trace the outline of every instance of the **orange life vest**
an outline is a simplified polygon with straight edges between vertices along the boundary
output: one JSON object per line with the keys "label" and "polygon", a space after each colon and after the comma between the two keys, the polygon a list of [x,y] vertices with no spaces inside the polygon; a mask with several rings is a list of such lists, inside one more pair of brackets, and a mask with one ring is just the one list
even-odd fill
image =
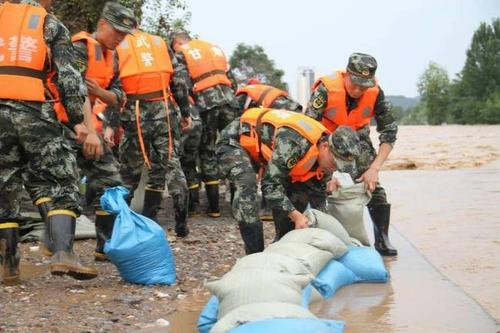
{"label": "orange life vest", "polygon": [[263,108],[251,108],[241,115],[240,125],[250,129],[249,135],[245,134],[240,135],[240,143],[243,149],[247,151],[252,160],[264,167],[271,158],[274,147],[274,139],[271,147],[261,142],[259,132],[262,125],[267,124],[273,126],[275,135],[281,127],[287,127],[296,131],[310,142],[311,146],[305,155],[295,165],[290,171],[289,175],[292,182],[304,182],[314,177],[321,180],[323,173],[320,169],[312,170],[318,158],[319,152],[317,145],[320,138],[325,135],[330,133],[322,124],[303,114],[289,111]]}
{"label": "orange life vest", "polygon": [[194,85],[193,88],[193,92],[198,92],[217,85],[222,85],[231,86],[231,83],[226,74],[228,67],[227,59],[223,51],[217,46],[205,41],[199,40],[192,40],[181,47],[181,51],[184,55],[189,73]]}
{"label": "orange life vest", "polygon": [[357,107],[349,112],[347,112],[346,99],[346,92],[344,82],[346,71],[336,71],[332,76],[323,76],[313,84],[313,91],[322,82],[328,91],[328,101],[321,121],[324,126],[333,132],[340,125],[350,126],[353,130],[357,130],[365,126],[369,125],[371,119],[374,115],[374,108],[379,91],[378,85],[374,87],[367,89],[359,99]]}
{"label": "orange life vest", "polygon": [[32,101],[45,101],[44,83],[46,76],[44,69],[47,61],[48,49],[43,36],[43,27],[47,13],[44,8],[25,4],[17,4],[6,2],[0,5],[0,98],[5,99]]}
{"label": "orange life vest", "polygon": [[[88,60],[85,78],[94,80],[101,88],[106,89],[109,85],[114,75],[114,53],[111,51],[103,48],[89,33],[83,31],[76,34],[72,37],[72,42],[85,41],[87,45],[87,52]],[[60,95],[51,75],[48,83],[48,87],[55,100],[57,101],[54,105],[57,118],[60,122],[67,123],[68,121],[68,117],[65,109],[60,100]],[[100,134],[102,131],[102,121],[98,118],[98,114],[104,111],[106,105],[100,101],[98,103],[95,96],[89,95],[89,98],[92,106],[93,122],[97,130],[101,129]]]}
{"label": "orange life vest", "polygon": [[148,34],[144,32],[136,31],[133,35],[129,34],[117,49],[119,60],[120,76],[123,86],[123,88],[127,95],[137,96],[137,99],[154,100],[162,99],[163,93],[167,93],[171,78],[174,72],[167,46],[165,42],[161,37]]}
{"label": "orange life vest", "polygon": [[260,106],[266,108],[270,107],[273,102],[280,96],[288,96],[287,92],[271,86],[263,84],[251,84],[237,90],[236,95],[246,94],[249,98]]}

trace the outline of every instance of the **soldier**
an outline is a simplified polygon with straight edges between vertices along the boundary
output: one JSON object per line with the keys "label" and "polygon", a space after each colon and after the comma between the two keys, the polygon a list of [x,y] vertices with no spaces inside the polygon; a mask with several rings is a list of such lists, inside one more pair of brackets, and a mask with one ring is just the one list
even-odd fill
{"label": "soldier", "polygon": [[302,107],[300,104],[289,97],[287,92],[269,85],[263,84],[257,79],[252,78],[248,80],[247,85],[237,90],[235,94],[239,105],[242,112],[250,108],[256,107],[260,107],[278,109],[282,109],[302,113]]}
{"label": "soldier", "polygon": [[346,171],[353,163],[353,159],[358,153],[357,138],[352,130],[346,127],[341,127],[331,135],[320,123],[302,114],[288,111],[259,108],[251,108],[223,130],[217,145],[217,155],[222,175],[234,183],[236,191],[232,206],[233,215],[238,222],[247,254],[263,251],[264,245],[262,224],[257,214],[256,189],[256,174],[264,172],[262,187],[264,195],[272,207],[276,229],[276,240],[294,228],[289,218],[295,223],[295,228],[307,228],[307,219],[302,213],[309,202],[313,208],[325,209],[328,175],[337,169]]}
{"label": "soldier", "polygon": [[[237,90],[235,95],[242,111],[242,113],[249,108],[260,107],[278,109],[282,109],[302,113],[302,107],[300,104],[289,97],[287,92],[269,85],[262,84],[258,79],[250,78],[246,86]],[[262,221],[272,221],[272,214],[263,196],[262,198],[260,212],[260,217]],[[232,185],[231,190],[231,198],[233,198],[234,193],[234,189]]]}
{"label": "soldier", "polygon": [[[361,154],[357,161],[357,169],[352,175],[358,182],[364,182],[367,189],[372,192],[372,199],[367,205],[374,224],[375,247],[381,255],[393,256],[397,255],[397,251],[390,243],[388,233],[390,217],[390,205],[387,201],[386,192],[378,181],[378,173],[391,151],[396,140],[397,125],[391,111],[390,103],[385,100],[384,94],[375,77],[377,66],[375,58],[369,55],[360,53],[353,53],[349,58],[346,71],[337,71],[333,75],[321,77],[313,86],[313,91],[305,114],[323,123],[328,129],[333,130],[338,126],[344,125],[349,126],[356,131],[360,139]],[[378,154],[374,148],[369,136],[371,118],[375,118],[380,144]]]}
{"label": "soldier", "polygon": [[68,31],[56,18],[45,11],[53,1],[22,0],[18,3],[4,3],[0,7],[0,90],[0,255],[3,265],[3,283],[8,284],[18,283],[19,275],[18,226],[17,222],[19,207],[14,200],[16,194],[12,192],[18,188],[25,166],[34,173],[39,186],[48,188],[52,198],[52,204],[47,213],[47,228],[53,252],[50,269],[52,275],[68,275],[77,279],[91,279],[97,276],[96,268],[81,266],[73,252],[73,247],[76,219],[80,212],[76,160],[65,140],[61,135],[62,129],[55,116],[54,110],[47,101],[45,81],[50,69],[54,69],[58,86],[63,96],[62,102],[72,123],[81,125],[74,128],[76,135],[83,143],[83,152],[89,158],[98,158],[102,153],[102,147],[98,137],[92,128],[87,129],[91,124],[90,106],[86,100],[87,90],[73,62],[73,50]]}
{"label": "soldier", "polygon": [[[136,30],[123,41],[117,49],[120,62],[120,76],[128,99],[121,116],[122,125],[125,131],[120,147],[121,174],[132,194],[139,183],[144,163],[149,167],[149,178],[145,190],[143,215],[155,220],[161,204],[166,177],[169,191],[173,198],[176,225],[175,230],[178,237],[186,237],[189,232],[187,225],[188,190],[185,176],[180,165],[179,156],[181,130],[188,129],[191,125],[190,108],[186,83],[187,73],[184,67],[179,69],[177,60],[164,40],[160,37]],[[179,108],[173,101],[174,97],[181,107],[182,120],[179,116]]]}
{"label": "soldier", "polygon": [[[219,200],[219,175],[215,152],[215,144],[218,132],[227,126],[238,114],[237,105],[228,75],[228,63],[223,51],[217,46],[205,41],[190,38],[189,34],[183,31],[172,33],[172,44],[180,63],[188,68],[190,79],[188,83],[191,96],[199,110],[202,123],[202,135],[199,150],[199,155],[201,166],[201,176],[205,186],[208,202],[207,215],[214,218],[220,217]],[[190,188],[190,196],[198,196],[198,188]]]}
{"label": "soldier", "polygon": [[[85,79],[94,115],[94,123],[96,127],[99,122],[97,117],[103,117],[104,139],[108,144],[104,146],[104,153],[100,159],[88,160],[82,154],[82,147],[69,131],[64,131],[77,157],[78,166],[88,178],[88,190],[90,194],[87,198],[87,203],[95,208],[95,222],[97,241],[95,254],[95,260],[100,261],[107,260],[103,250],[105,242],[111,235],[115,216],[108,213],[100,207],[100,198],[106,188],[122,185],[122,181],[119,171],[119,165],[110,148],[114,134],[113,128],[118,127],[119,119],[119,108],[123,103],[125,97],[119,77],[118,60],[115,49],[125,36],[133,31],[137,25],[135,17],[131,10],[117,3],[107,2],[104,7],[97,25],[96,33],[90,34],[83,31],[74,35],[72,39],[75,49],[75,61],[81,74]],[[63,108],[56,106],[58,117],[63,123],[67,123]],[[101,113],[104,105],[105,110]]]}

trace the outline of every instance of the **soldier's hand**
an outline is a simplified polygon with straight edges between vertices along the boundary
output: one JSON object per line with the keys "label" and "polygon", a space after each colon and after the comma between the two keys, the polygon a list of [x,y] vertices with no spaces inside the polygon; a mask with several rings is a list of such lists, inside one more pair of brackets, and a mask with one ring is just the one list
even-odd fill
{"label": "soldier's hand", "polygon": [[190,129],[192,124],[192,120],[190,116],[186,117],[183,117],[181,120],[181,128],[182,132],[184,132]]}
{"label": "soldier's hand", "polygon": [[341,185],[338,179],[334,177],[328,182],[327,183],[326,188],[326,192],[331,193],[337,190]]}
{"label": "soldier's hand", "polygon": [[308,228],[308,225],[309,221],[306,216],[297,210],[294,210],[288,215],[290,219],[294,222],[295,226],[295,229],[301,229]]}
{"label": "soldier's hand", "polygon": [[81,123],[74,126],[74,130],[76,137],[76,142],[79,144],[83,144],[85,141],[89,132],[88,131],[87,127],[82,123]]}
{"label": "soldier's hand", "polygon": [[376,185],[378,181],[378,169],[376,169],[371,167],[366,171],[365,171],[361,177],[356,180],[358,182],[364,182],[365,188],[365,190],[372,192],[375,190]]}
{"label": "soldier's hand", "polygon": [[93,132],[88,134],[83,146],[83,150],[84,156],[88,159],[99,159],[100,155],[101,157],[103,153],[103,148],[101,142],[101,141],[98,136],[95,132]]}
{"label": "soldier's hand", "polygon": [[95,80],[90,79],[86,79],[86,83],[89,95],[100,96],[100,92],[101,88],[97,83]]}
{"label": "soldier's hand", "polygon": [[114,129],[108,126],[104,129],[103,137],[107,145],[111,148],[112,148],[115,146],[114,137]]}

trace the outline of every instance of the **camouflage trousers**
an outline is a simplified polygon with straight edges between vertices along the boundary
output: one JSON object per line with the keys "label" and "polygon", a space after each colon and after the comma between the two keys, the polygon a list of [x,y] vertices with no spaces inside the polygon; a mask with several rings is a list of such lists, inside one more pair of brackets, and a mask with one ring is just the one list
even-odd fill
{"label": "camouflage trousers", "polygon": [[79,178],[74,154],[62,134],[62,126],[54,120],[43,119],[41,112],[33,109],[25,110],[17,110],[10,107],[0,105],[0,219],[6,219],[16,217],[19,212],[19,192],[22,187],[23,182],[33,189],[30,194],[34,200],[49,193],[52,200],[52,208],[69,210],[79,214],[82,208],[79,206],[80,198],[78,183]]}
{"label": "camouflage trousers", "polygon": [[202,126],[201,119],[192,118],[192,127],[188,132],[182,133],[180,148],[180,162],[187,181],[188,187],[190,188],[198,186],[200,182],[199,172],[197,167],[199,159],[199,153],[202,130]]}
{"label": "camouflage trousers", "polygon": [[[301,212],[304,212],[309,203],[312,208],[322,211],[326,211],[326,186],[325,181],[313,179],[306,182],[294,182],[296,183],[287,182],[284,186],[286,194],[296,209]],[[288,213],[279,208],[273,208],[272,210],[276,231],[276,241],[284,235],[295,228],[294,224],[288,216]]]}
{"label": "camouflage trousers", "polygon": [[105,190],[111,187],[123,185],[122,179],[119,172],[119,164],[112,151],[101,139],[104,150],[103,154],[98,160],[86,159],[83,153],[83,145],[77,143],[73,132],[66,128],[64,134],[72,148],[77,160],[77,164],[81,174],[87,176],[88,180],[86,197],[87,195],[87,205],[94,207],[96,209],[100,209],[100,199]]}
{"label": "camouflage trousers", "polygon": [[232,212],[234,217],[238,223],[255,223],[260,221],[258,213],[257,188],[256,179],[257,172],[254,168],[251,160],[247,153],[236,143],[232,144],[224,144],[217,147],[217,158],[220,170],[220,176],[226,178],[232,183],[235,188],[234,198],[232,204]]}
{"label": "camouflage trousers", "polygon": [[[186,179],[181,167],[178,155],[180,147],[180,119],[176,112],[170,112],[170,130],[172,141],[172,149],[170,159],[169,156],[169,124],[165,118],[155,119],[141,120],[141,128],[144,145],[151,167],[148,171],[149,178],[146,187],[155,190],[164,190],[166,181],[169,192],[173,199],[175,207],[182,210],[187,208],[188,196]],[[119,147],[121,165],[120,172],[126,185],[132,195],[139,183],[141,175],[145,162],[140,146],[137,126],[135,121],[121,122],[125,132]]]}
{"label": "camouflage trousers", "polygon": [[[360,139],[360,156],[356,160],[357,171],[351,174],[354,180],[359,178],[369,168],[376,157],[377,153],[375,149],[369,136],[369,128],[368,128],[366,127],[357,132]],[[378,182],[375,189],[372,193],[372,197],[367,206],[373,206],[388,203],[387,198],[385,190]],[[367,128],[368,131],[364,130]]]}
{"label": "camouflage trousers", "polygon": [[202,120],[202,134],[199,152],[201,167],[201,177],[204,182],[213,181],[219,179],[219,172],[217,163],[217,159],[215,155],[215,146],[218,134],[218,132],[223,130],[231,121],[238,117],[239,110],[227,104],[203,111],[199,114]]}

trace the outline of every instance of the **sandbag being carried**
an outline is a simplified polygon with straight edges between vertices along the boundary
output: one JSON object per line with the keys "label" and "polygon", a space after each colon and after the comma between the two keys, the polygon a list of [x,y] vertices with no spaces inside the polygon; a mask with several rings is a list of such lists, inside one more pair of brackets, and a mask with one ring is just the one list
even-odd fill
{"label": "sandbag being carried", "polygon": [[276,253],[295,258],[304,263],[315,277],[323,267],[333,258],[333,254],[331,252],[320,250],[310,245],[297,242],[287,242],[287,243],[279,241],[270,245],[265,249],[264,253]]}
{"label": "sandbag being carried", "polygon": [[310,226],[328,231],[344,242],[345,245],[351,245],[351,237],[340,222],[336,218],[331,215],[315,209],[308,209],[303,213],[308,219],[310,223]]}
{"label": "sandbag being carried", "polygon": [[371,193],[365,190],[363,182],[352,186],[342,186],[330,195],[328,197],[328,205],[327,209],[328,213],[335,217],[343,226],[350,236],[360,241],[365,245],[369,246],[370,242],[364,226],[364,221],[365,207],[371,198]]}
{"label": "sandbag being carried", "polygon": [[240,269],[226,274],[219,280],[208,282],[206,286],[219,300],[219,305],[218,318],[224,318],[225,315],[238,307],[246,304],[268,302],[281,302],[298,305],[302,305],[302,290],[314,277],[310,274],[307,276],[300,276],[267,271],[260,269]]}
{"label": "sandbag being carried", "polygon": [[174,283],[176,279],[175,259],[170,248],[163,229],[155,222],[131,210],[123,198],[128,195],[128,191],[123,187],[119,186],[107,189],[101,198],[101,207],[110,213],[117,214],[111,238],[106,241],[104,251],[116,267],[125,281],[135,283],[148,285],[155,284],[163,284],[170,285]]}
{"label": "sandbag being carried", "polygon": [[230,312],[217,322],[210,331],[210,333],[225,333],[234,328],[249,322],[281,318],[316,318],[310,311],[299,305],[291,304],[280,302],[266,302],[264,303],[259,303],[247,304],[239,307]]}
{"label": "sandbag being carried", "polygon": [[288,242],[304,243],[312,246],[320,250],[326,251],[332,254],[334,259],[340,258],[342,256],[347,252],[347,247],[345,243],[338,238],[333,234],[325,230],[317,228],[307,228],[305,229],[296,229],[291,231],[286,234],[280,239],[280,243],[290,243]]}

